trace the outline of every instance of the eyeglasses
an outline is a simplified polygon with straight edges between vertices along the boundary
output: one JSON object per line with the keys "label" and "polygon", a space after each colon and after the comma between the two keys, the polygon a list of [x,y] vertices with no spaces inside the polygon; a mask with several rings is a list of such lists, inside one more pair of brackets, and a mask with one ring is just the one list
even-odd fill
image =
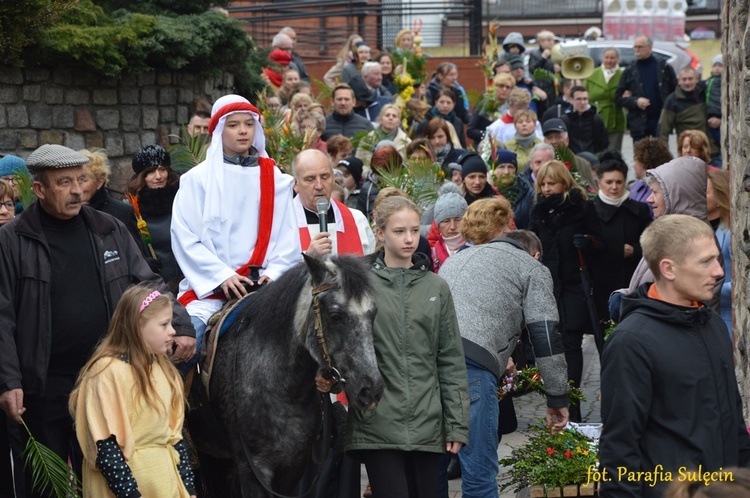
{"label": "eyeglasses", "polygon": [[0,203],[0,208],[5,207],[7,210],[12,212],[15,211],[15,203],[11,201],[5,201],[7,202]]}
{"label": "eyeglasses", "polygon": [[0,177],[0,180],[3,180],[11,184],[11,185],[15,185],[16,181],[16,179],[14,175],[9,175],[11,176],[6,176]]}
{"label": "eyeglasses", "polygon": [[512,85],[504,84],[502,85],[495,85],[496,88],[505,89],[512,89],[513,87]]}

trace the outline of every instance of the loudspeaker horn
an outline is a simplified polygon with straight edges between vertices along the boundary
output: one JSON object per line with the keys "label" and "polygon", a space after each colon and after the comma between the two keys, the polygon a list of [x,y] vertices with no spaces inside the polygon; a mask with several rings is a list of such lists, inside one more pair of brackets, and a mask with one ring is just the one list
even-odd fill
{"label": "loudspeaker horn", "polygon": [[562,61],[561,72],[564,77],[570,79],[584,79],[591,76],[595,68],[593,59],[585,56],[577,56],[573,57],[569,57]]}

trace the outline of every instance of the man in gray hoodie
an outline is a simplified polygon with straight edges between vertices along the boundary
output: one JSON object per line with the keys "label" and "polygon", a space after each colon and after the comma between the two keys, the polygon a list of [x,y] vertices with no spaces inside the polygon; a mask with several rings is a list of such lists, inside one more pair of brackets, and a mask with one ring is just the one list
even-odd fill
{"label": "man in gray hoodie", "polygon": [[498,412],[497,387],[525,323],[548,394],[547,420],[555,432],[562,430],[568,421],[567,396],[567,370],[561,336],[558,330],[558,317],[551,276],[547,268],[533,257],[516,241],[503,237],[513,216],[509,203],[505,199],[487,198],[472,202],[462,219],[461,234],[475,245],[459,252],[447,259],[439,274],[446,280],[453,296],[466,359],[470,398],[469,444],[459,452],[462,470],[462,491],[465,498],[490,498],[498,496],[497,478]]}

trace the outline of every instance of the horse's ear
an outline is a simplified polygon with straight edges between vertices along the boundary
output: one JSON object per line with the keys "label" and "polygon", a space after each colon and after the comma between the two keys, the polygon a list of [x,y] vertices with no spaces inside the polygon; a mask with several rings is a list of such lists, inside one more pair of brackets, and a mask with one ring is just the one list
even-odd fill
{"label": "horse's ear", "polygon": [[330,272],[324,261],[316,257],[306,255],[308,254],[303,253],[303,257],[310,273],[313,286],[317,286],[323,283],[328,273]]}
{"label": "horse's ear", "polygon": [[379,255],[378,251],[370,254],[361,257],[361,260],[364,262],[368,269],[377,261]]}

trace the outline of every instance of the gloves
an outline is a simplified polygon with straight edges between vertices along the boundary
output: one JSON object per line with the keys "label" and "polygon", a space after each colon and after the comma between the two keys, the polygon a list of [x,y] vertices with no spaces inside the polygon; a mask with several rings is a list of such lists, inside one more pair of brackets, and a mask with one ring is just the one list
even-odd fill
{"label": "gloves", "polygon": [[610,297],[608,307],[611,319],[616,323],[619,323],[620,319],[620,315],[621,303],[623,294],[619,292],[614,292]]}
{"label": "gloves", "polygon": [[575,234],[573,237],[573,244],[576,248],[581,249],[586,249],[591,247],[592,243],[590,239],[584,234]]}

